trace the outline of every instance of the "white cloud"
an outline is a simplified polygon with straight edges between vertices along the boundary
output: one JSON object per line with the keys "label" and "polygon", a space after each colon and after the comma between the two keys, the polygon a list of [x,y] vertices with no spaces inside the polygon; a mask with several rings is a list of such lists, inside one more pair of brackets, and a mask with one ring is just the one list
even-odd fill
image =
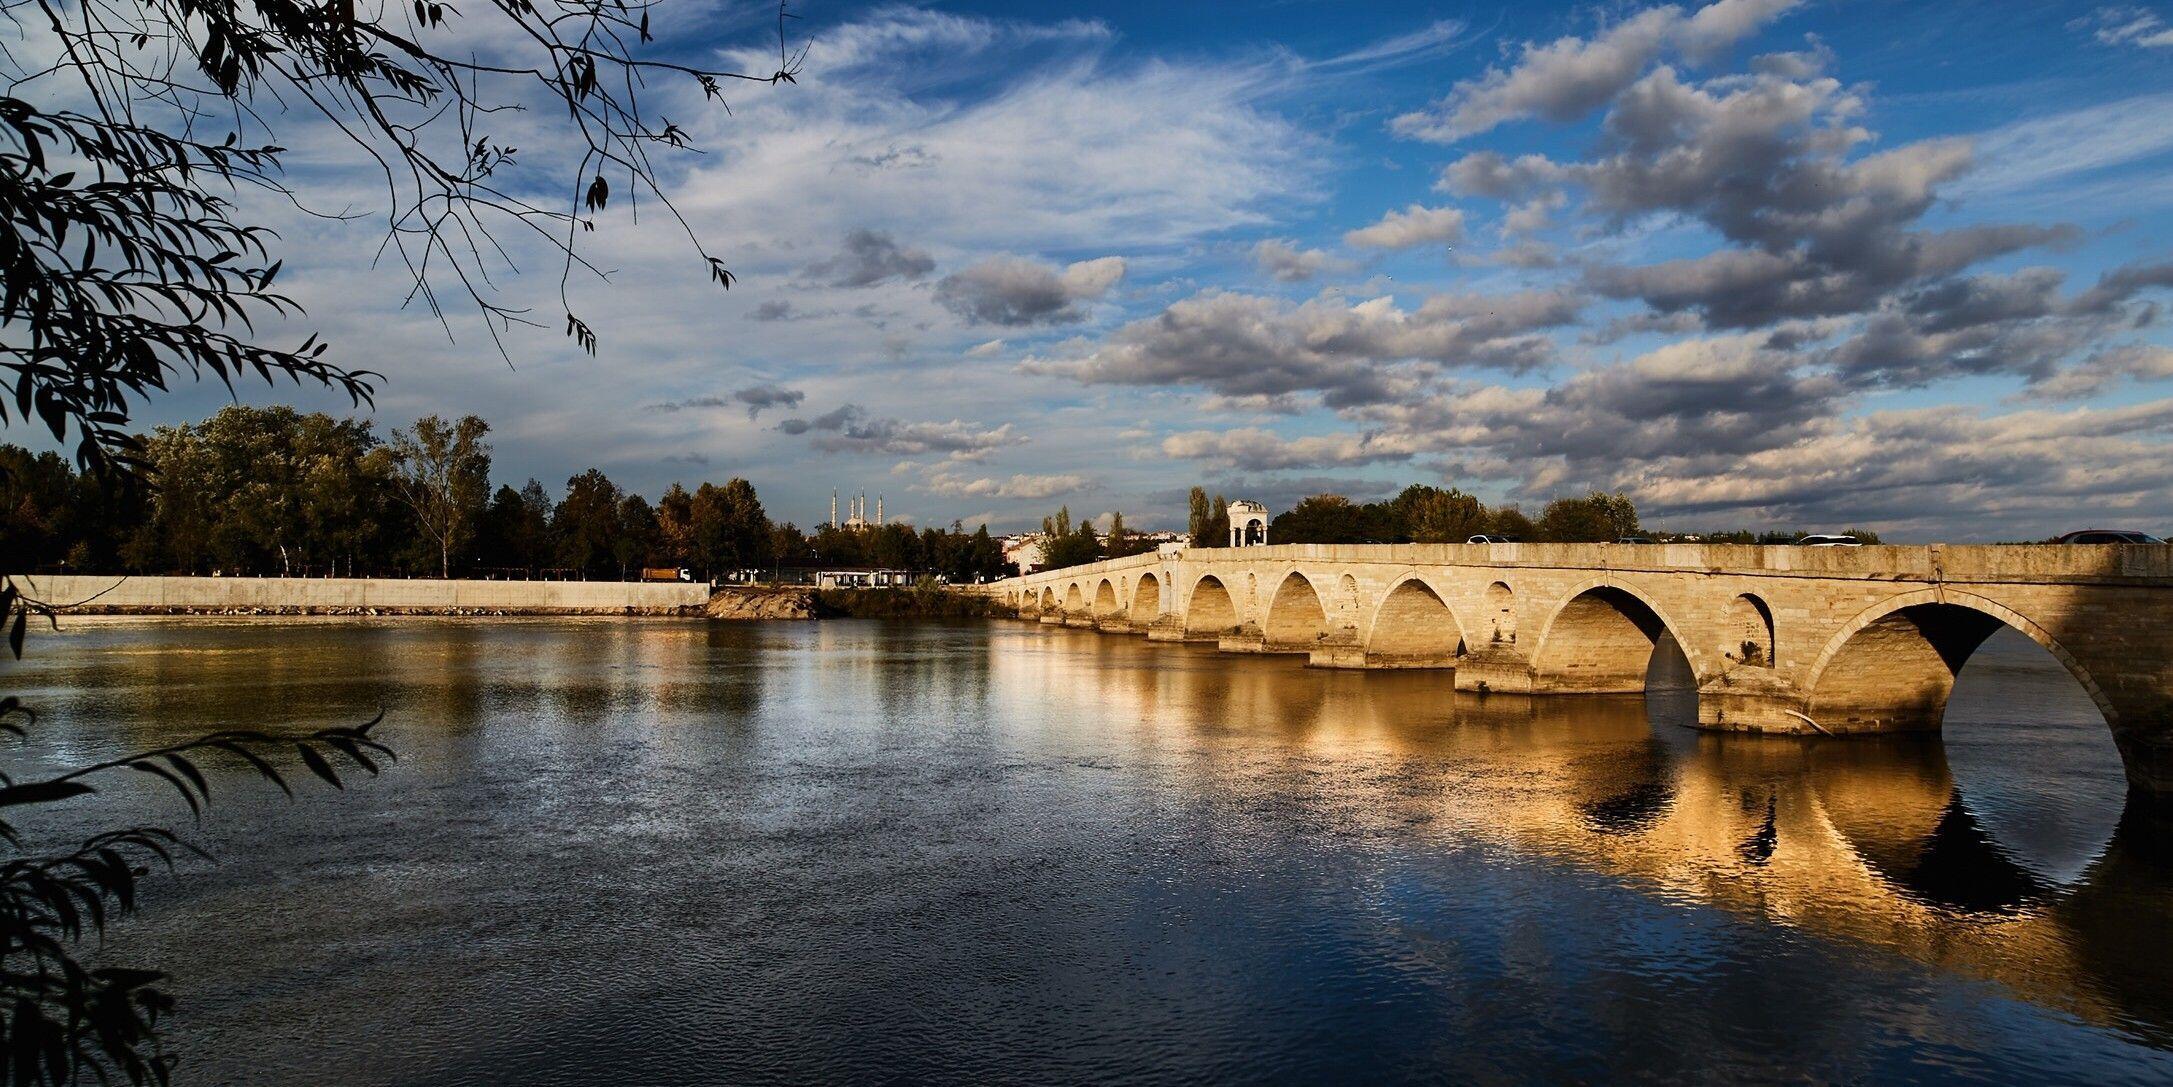
{"label": "white cloud", "polygon": [[1415,203],[1402,210],[1390,210],[1378,223],[1345,234],[1345,243],[1355,246],[1378,248],[1401,249],[1428,244],[1457,242],[1463,238],[1464,213],[1456,208],[1428,208]]}
{"label": "white cloud", "polygon": [[1644,10],[1588,39],[1566,36],[1545,44],[1528,43],[1512,68],[1493,68],[1480,78],[1458,83],[1449,95],[1428,109],[1398,116],[1391,127],[1400,135],[1442,143],[1459,141],[1508,122],[1535,116],[1557,122],[1575,120],[1609,101],[1669,50],[1693,62],[1704,61],[1756,32],[1799,4],[1801,0],[1720,0],[1688,15],[1673,5]]}

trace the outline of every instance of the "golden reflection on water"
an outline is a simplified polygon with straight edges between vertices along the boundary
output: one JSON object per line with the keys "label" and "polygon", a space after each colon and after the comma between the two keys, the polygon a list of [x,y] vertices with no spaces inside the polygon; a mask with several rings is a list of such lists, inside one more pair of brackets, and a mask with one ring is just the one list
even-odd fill
{"label": "golden reflection on water", "polygon": [[[766,714],[834,715],[908,752],[934,739],[1021,757],[999,767],[1058,756],[1073,773],[1123,767],[1141,810],[1170,796],[1195,798],[1385,851],[1432,845],[1570,866],[1670,899],[1783,925],[1810,938],[1858,943],[2004,987],[2020,998],[2173,1045],[2173,957],[2160,937],[2173,910],[2173,828],[2117,806],[2117,771],[2102,724],[2069,726],[2032,685],[2072,683],[2052,662],[2013,658],[1957,686],[1957,711],[2023,720],[1949,728],[1949,739],[1870,738],[1836,741],[1698,733],[1669,722],[1695,718],[1683,694],[1588,698],[1455,695],[1448,673],[1307,670],[1295,657],[1250,657],[1025,623],[962,627],[950,638],[891,638],[876,624],[498,623],[343,623],[334,636],[239,634],[203,624],[159,630],[79,624],[88,652],[66,653],[67,634],[26,664],[32,700],[52,712],[63,756],[160,742],[213,725],[346,721],[395,688],[406,772],[453,782],[496,754],[539,769],[523,790],[552,790],[544,771],[607,739],[632,774],[668,769],[687,746],[822,743],[824,733],[762,726]],[[492,722],[534,722],[515,737]]]}
{"label": "golden reflection on water", "polygon": [[[1352,672],[1305,669],[1295,657],[1256,658],[1045,627],[991,641],[992,689],[1026,717],[1027,704],[1090,707],[1093,720],[1130,731],[1132,743],[1166,749],[1190,785],[1203,790],[1239,789],[1260,761],[1299,753],[1335,817],[1411,836],[1571,864],[1677,899],[1792,926],[1809,936],[1874,945],[1928,965],[1995,982],[2024,999],[2163,1040],[2173,1037],[2173,956],[2159,937],[2173,896],[2165,843],[2173,825],[2101,801],[2102,822],[2079,821],[2051,851],[2023,858],[1970,808],[1939,738],[1895,737],[1831,741],[1693,732],[1674,723],[1695,718],[1694,696],[1684,691],[1624,697],[1457,695],[1446,672]],[[2093,748],[2095,779],[2052,778],[2042,787],[2119,790],[2102,722],[2066,733],[2068,745]],[[2024,779],[2036,770],[2025,742],[1988,773]],[[2071,683],[2048,658],[2031,682]],[[1990,705],[2031,704],[1991,689]]]}

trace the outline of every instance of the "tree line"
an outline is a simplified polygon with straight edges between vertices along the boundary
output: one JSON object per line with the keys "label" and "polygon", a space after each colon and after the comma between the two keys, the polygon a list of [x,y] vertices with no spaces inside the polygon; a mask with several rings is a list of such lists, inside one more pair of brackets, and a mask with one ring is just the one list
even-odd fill
{"label": "tree line", "polygon": [[[1800,532],[1734,530],[1690,536],[1650,533],[1642,527],[1634,501],[1624,494],[1599,491],[1551,500],[1535,520],[1516,505],[1492,507],[1459,489],[1413,484],[1387,500],[1362,504],[1337,493],[1308,496],[1270,520],[1268,536],[1271,543],[1349,544],[1354,543],[1461,543],[1480,535],[1534,542],[1610,542],[1633,536],[1660,540],[1689,538],[1718,543],[1792,544]],[[1090,522],[1071,523],[1068,507],[1043,522],[1043,569],[1055,569],[1136,553],[1147,548],[1134,536],[1128,536],[1120,516],[1113,516],[1109,533],[1098,537]],[[1188,496],[1187,534],[1193,547],[1227,547],[1229,542],[1228,500],[1201,487],[1192,487]],[[1868,544],[1880,542],[1875,532],[1851,528],[1847,533]]]}
{"label": "tree line", "polygon": [[753,485],[743,478],[670,487],[653,503],[592,467],[572,475],[556,493],[537,479],[492,487],[488,422],[472,415],[450,421],[431,414],[381,439],[370,422],[276,407],[230,406],[197,423],[158,428],[140,443],[149,486],[122,485],[74,468],[58,454],[0,444],[0,552],[17,568],[143,573],[626,578],[647,567],[686,568],[703,577],[780,568],[875,566],[944,575],[957,582],[999,576],[1005,571],[1001,545],[986,532],[888,525],[857,531],[822,526],[813,534],[769,518]]}

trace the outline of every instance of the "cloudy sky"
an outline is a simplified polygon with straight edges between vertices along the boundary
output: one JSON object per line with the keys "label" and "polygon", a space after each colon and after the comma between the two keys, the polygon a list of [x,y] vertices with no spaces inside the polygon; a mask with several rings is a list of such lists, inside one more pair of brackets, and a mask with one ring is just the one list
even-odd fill
{"label": "cloudy sky", "polygon": [[[369,222],[282,221],[292,286],[346,361],[387,375],[376,415],[388,429],[426,411],[484,414],[494,426],[500,476],[558,481],[589,465],[652,495],[674,479],[750,477],[778,518],[821,520],[832,488],[884,493],[893,517],[1023,528],[1058,506],[1169,528],[1194,482],[1281,505],[1322,489],[1369,499],[1423,481],[1527,506],[1595,487],[1627,491],[1658,526],[1874,527],[1905,539],[2016,539],[2096,524],[2173,530],[2173,334],[2173,6],[1757,0],[1679,6],[1272,3],[878,6],[813,1],[793,31],[812,41],[798,85],[736,93],[730,114],[666,96],[660,104],[705,152],[672,159],[665,180],[680,209],[741,279],[720,294],[663,217],[614,203],[591,243],[611,282],[576,281],[576,302],[603,342],[591,359],[547,329],[510,337],[510,367],[471,320],[447,330],[410,306]],[[667,53],[765,71],[764,5],[671,0],[656,20]],[[366,205],[369,177],[333,141],[296,141],[296,175]],[[201,416],[226,396],[213,387],[160,402],[149,422]],[[507,300],[555,313],[555,270],[506,287]],[[243,397],[345,409],[311,392],[242,392]]]}

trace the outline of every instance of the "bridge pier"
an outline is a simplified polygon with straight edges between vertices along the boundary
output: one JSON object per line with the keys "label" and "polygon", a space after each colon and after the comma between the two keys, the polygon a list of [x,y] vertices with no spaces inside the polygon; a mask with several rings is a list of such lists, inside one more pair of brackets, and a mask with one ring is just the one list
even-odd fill
{"label": "bridge pier", "polygon": [[1185,642],[1186,638],[1182,617],[1174,611],[1158,616],[1144,627],[1148,640],[1158,642]]}
{"label": "bridge pier", "polygon": [[2159,809],[2173,811],[2173,706],[2159,705],[2155,717],[2139,711],[2133,719],[2125,714],[2113,728],[2114,739],[2120,751],[2132,795],[2144,798]]}
{"label": "bridge pier", "polygon": [[1698,690],[1698,727],[1703,730],[1779,734],[1800,734],[1832,731],[1823,722],[1813,725],[1808,713],[1808,701],[1795,687],[1765,668],[1740,668],[1701,683]]}
{"label": "bridge pier", "polygon": [[1454,689],[1461,691],[1519,693],[1532,693],[1536,687],[1534,670],[1529,660],[1520,652],[1504,644],[1489,644],[1457,660],[1455,667]]}
{"label": "bridge pier", "polygon": [[1217,647],[1221,652],[1236,653],[1257,654],[1266,652],[1264,635],[1257,623],[1248,622],[1239,625],[1235,630],[1222,634],[1217,640]]}
{"label": "bridge pier", "polygon": [[1148,626],[1120,617],[1112,617],[1098,620],[1094,628],[1102,632],[1127,635],[1145,633]]}
{"label": "bridge pier", "polygon": [[1454,655],[1398,654],[1370,652],[1358,646],[1326,643],[1311,650],[1308,667],[1360,670],[1448,670],[1461,668],[1463,659]]}

